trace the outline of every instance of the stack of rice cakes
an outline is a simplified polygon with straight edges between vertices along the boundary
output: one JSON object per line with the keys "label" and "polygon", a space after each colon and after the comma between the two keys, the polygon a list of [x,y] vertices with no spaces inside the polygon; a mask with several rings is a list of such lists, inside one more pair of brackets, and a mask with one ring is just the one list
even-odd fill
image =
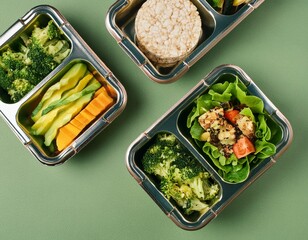
{"label": "stack of rice cakes", "polygon": [[145,55],[155,64],[164,67],[173,66],[192,52],[197,45],[202,34],[201,18],[195,5],[188,0],[148,0],[142,5],[137,14],[135,24],[136,39],[138,46]]}

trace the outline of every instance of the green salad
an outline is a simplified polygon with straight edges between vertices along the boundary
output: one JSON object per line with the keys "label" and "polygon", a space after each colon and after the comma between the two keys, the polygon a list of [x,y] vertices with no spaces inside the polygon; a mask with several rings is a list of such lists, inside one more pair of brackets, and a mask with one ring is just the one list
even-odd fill
{"label": "green salad", "polygon": [[194,106],[187,118],[187,126],[190,130],[190,134],[197,144],[207,156],[209,156],[213,163],[217,167],[218,172],[225,181],[232,183],[239,183],[245,181],[249,175],[251,169],[258,165],[262,161],[276,153],[276,146],[272,141],[279,128],[268,116],[265,112],[262,99],[248,94],[246,86],[239,81],[237,77],[234,82],[227,81],[212,85],[208,92],[197,98]]}

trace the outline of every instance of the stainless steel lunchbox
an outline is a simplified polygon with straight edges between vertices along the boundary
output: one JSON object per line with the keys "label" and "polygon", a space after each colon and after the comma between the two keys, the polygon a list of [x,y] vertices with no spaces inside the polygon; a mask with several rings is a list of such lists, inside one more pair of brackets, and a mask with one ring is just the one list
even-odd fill
{"label": "stainless steel lunchbox", "polygon": [[205,0],[193,0],[191,1],[197,8],[201,17],[203,34],[196,48],[182,60],[172,67],[163,67],[152,63],[139,48],[136,43],[134,25],[135,27],[135,18],[139,9],[146,0],[117,0],[110,8],[106,17],[106,25],[108,30],[118,44],[148,77],[154,81],[161,83],[169,83],[177,80],[186,72],[201,58],[213,47],[232,30],[254,10],[265,1],[263,0],[253,0],[239,9],[237,12],[231,15],[225,15],[218,12]]}
{"label": "stainless steel lunchbox", "polygon": [[[267,170],[276,163],[278,159],[291,144],[293,137],[292,127],[287,119],[258,87],[252,79],[239,67],[232,65],[221,65],[206,76],[192,89],[160,118],[133,141],[127,150],[126,159],[126,164],[129,172],[138,183],[174,223],[180,227],[187,230],[195,230],[203,227],[219,214],[225,207]],[[265,159],[255,167],[251,169],[249,176],[245,181],[238,183],[230,183],[225,181],[218,173],[217,169],[209,157],[197,146],[192,138],[186,125],[188,115],[192,108],[196,99],[207,91],[213,84],[225,81],[229,78],[233,78],[238,77],[239,81],[246,86],[249,94],[259,97],[263,100],[265,111],[273,122],[279,127],[280,131],[277,138],[274,143],[276,147],[276,153]],[[175,135],[176,137],[192,154],[204,167],[206,171],[210,173],[212,177],[220,186],[220,198],[205,214],[201,215],[187,216],[180,211],[178,207],[166,198],[159,190],[157,181],[144,172],[141,161],[143,154],[150,143],[157,134],[162,132],[167,132]]]}
{"label": "stainless steel lunchbox", "polygon": [[[106,65],[98,57],[93,51],[58,10],[51,6],[45,5],[40,5],[32,9],[19,19],[4,33],[0,36],[0,50],[4,49],[14,43],[21,34],[32,29],[35,22],[45,23],[52,19],[65,35],[71,46],[71,51],[64,61],[49,74],[24,97],[19,101],[15,103],[10,103],[1,98],[0,103],[0,111],[1,115],[5,121],[26,148],[42,163],[48,165],[56,165],[64,162],[73,156],[78,152],[91,140],[113,121],[117,117],[118,117],[125,107],[127,99],[126,92],[123,86]],[[76,139],[69,146],[59,153],[53,154],[43,149],[39,141],[36,137],[32,136],[29,130],[30,122],[29,123],[30,110],[36,100],[48,86],[58,81],[61,76],[75,63],[80,62],[85,63],[90,71],[96,71],[99,77],[108,83],[115,91],[117,96],[115,104],[103,114],[101,115]]]}

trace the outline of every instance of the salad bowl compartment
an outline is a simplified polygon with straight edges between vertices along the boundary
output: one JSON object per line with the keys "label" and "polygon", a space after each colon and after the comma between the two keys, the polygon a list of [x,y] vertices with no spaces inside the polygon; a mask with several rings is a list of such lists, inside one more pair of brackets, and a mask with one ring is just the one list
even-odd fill
{"label": "salad bowl compartment", "polygon": [[[161,83],[168,83],[176,81],[213,47],[265,0],[239,1],[240,5],[235,7],[231,5],[233,1],[228,0],[224,1],[224,5],[230,5],[227,10],[220,9],[210,0],[192,0],[191,2],[196,8],[201,20],[201,33],[198,42],[193,51],[189,51],[175,63],[170,66],[163,65],[152,60],[138,44],[136,30],[136,16],[142,7],[147,1],[143,0],[117,0],[110,8],[107,14],[106,21],[106,26],[110,33],[118,44],[148,77],[154,81]],[[165,44],[161,41],[161,45]]]}
{"label": "salad bowl compartment", "polygon": [[[222,65],[213,70],[151,126],[132,142],[127,151],[126,162],[128,170],[138,183],[150,196],[172,221],[180,227],[187,230],[195,230],[204,226],[214,218],[233,200],[252,183],[275,163],[292,142],[293,136],[292,127],[286,118],[264,94],[250,77],[239,67],[232,65]],[[161,189],[161,184],[158,177],[148,172],[148,166],[145,162],[148,149],[151,149],[151,145],[158,135],[166,132],[173,135],[204,168],[216,182],[219,190],[214,203],[208,206],[208,210],[201,212],[195,212],[191,215],[187,215],[180,210],[178,204],[166,193],[165,189]],[[215,100],[213,109],[217,109],[221,106],[217,99],[224,99],[226,92],[228,96],[233,94],[242,101],[241,106],[246,105],[242,114],[247,111],[246,107],[253,101],[251,106],[255,121],[256,133],[253,142],[256,148],[253,152],[228,163],[236,154],[233,152],[228,155],[218,156],[218,160],[208,154],[214,152],[216,157],[217,151],[204,151],[208,142],[201,141],[197,136],[201,136],[200,128],[196,128],[199,121],[192,123],[192,116],[201,116],[210,110],[203,110],[208,106],[212,105],[209,95],[213,95]],[[258,134],[266,124],[266,137]],[[259,114],[255,108],[259,103],[262,108]],[[204,109],[197,110],[197,104]],[[219,144],[211,147],[218,148]],[[205,102],[210,105],[201,105]],[[222,149],[218,153],[222,155]],[[225,121],[227,117],[222,117]]]}
{"label": "salad bowl compartment", "polygon": [[[91,140],[113,121],[124,110],[126,103],[126,92],[123,86],[105,64],[96,55],[59,11],[51,6],[41,5],[33,8],[11,26],[0,38],[1,67],[0,106],[0,113],[4,120],[23,144],[41,163],[52,166],[65,162],[77,153]],[[92,109],[102,107],[90,118],[81,120],[81,115],[78,122],[71,122],[90,104],[94,105]],[[45,145],[46,132],[52,128],[56,129],[49,143]],[[103,110],[103,98],[94,100],[102,91],[105,95],[109,102]],[[11,69],[6,68],[6,63],[12,64],[12,59],[22,66]],[[88,100],[77,108],[76,102],[88,94]],[[37,126],[41,125],[39,130],[33,128],[37,120],[43,116]],[[63,138],[58,134],[62,129],[65,133]],[[55,120],[61,116],[64,121]],[[66,126],[72,123],[76,124],[73,126]],[[35,116],[39,109],[40,115]],[[20,85],[20,78],[24,79]],[[9,87],[4,84],[10,82]],[[56,143],[57,137],[60,142]]]}

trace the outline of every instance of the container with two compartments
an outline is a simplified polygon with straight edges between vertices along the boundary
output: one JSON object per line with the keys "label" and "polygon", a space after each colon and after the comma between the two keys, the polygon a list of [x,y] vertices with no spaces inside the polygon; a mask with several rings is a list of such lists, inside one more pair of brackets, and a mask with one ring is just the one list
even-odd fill
{"label": "container with two compartments", "polygon": [[[180,227],[189,230],[195,230],[204,226],[215,217],[235,198],[264,172],[272,166],[292,142],[293,134],[291,124],[244,71],[235,65],[222,65],[215,69],[203,79],[176,104],[133,142],[127,150],[126,161],[128,170],[138,183],[150,196],[164,212],[171,219]],[[203,171],[193,162],[192,157],[203,167]],[[204,171],[206,177],[198,177],[199,173]],[[194,169],[187,174],[187,168]],[[185,159],[190,163],[185,163]]]}
{"label": "container with two compartments", "polygon": [[74,155],[92,139],[113,121],[122,111],[126,104],[126,91],[118,80],[105,64],[100,60],[69,23],[54,7],[42,5],[32,9],[12,25],[0,38],[0,52],[1,56],[0,75],[0,111],[3,118],[27,149],[41,162],[48,165],[54,165],[62,163]]}

